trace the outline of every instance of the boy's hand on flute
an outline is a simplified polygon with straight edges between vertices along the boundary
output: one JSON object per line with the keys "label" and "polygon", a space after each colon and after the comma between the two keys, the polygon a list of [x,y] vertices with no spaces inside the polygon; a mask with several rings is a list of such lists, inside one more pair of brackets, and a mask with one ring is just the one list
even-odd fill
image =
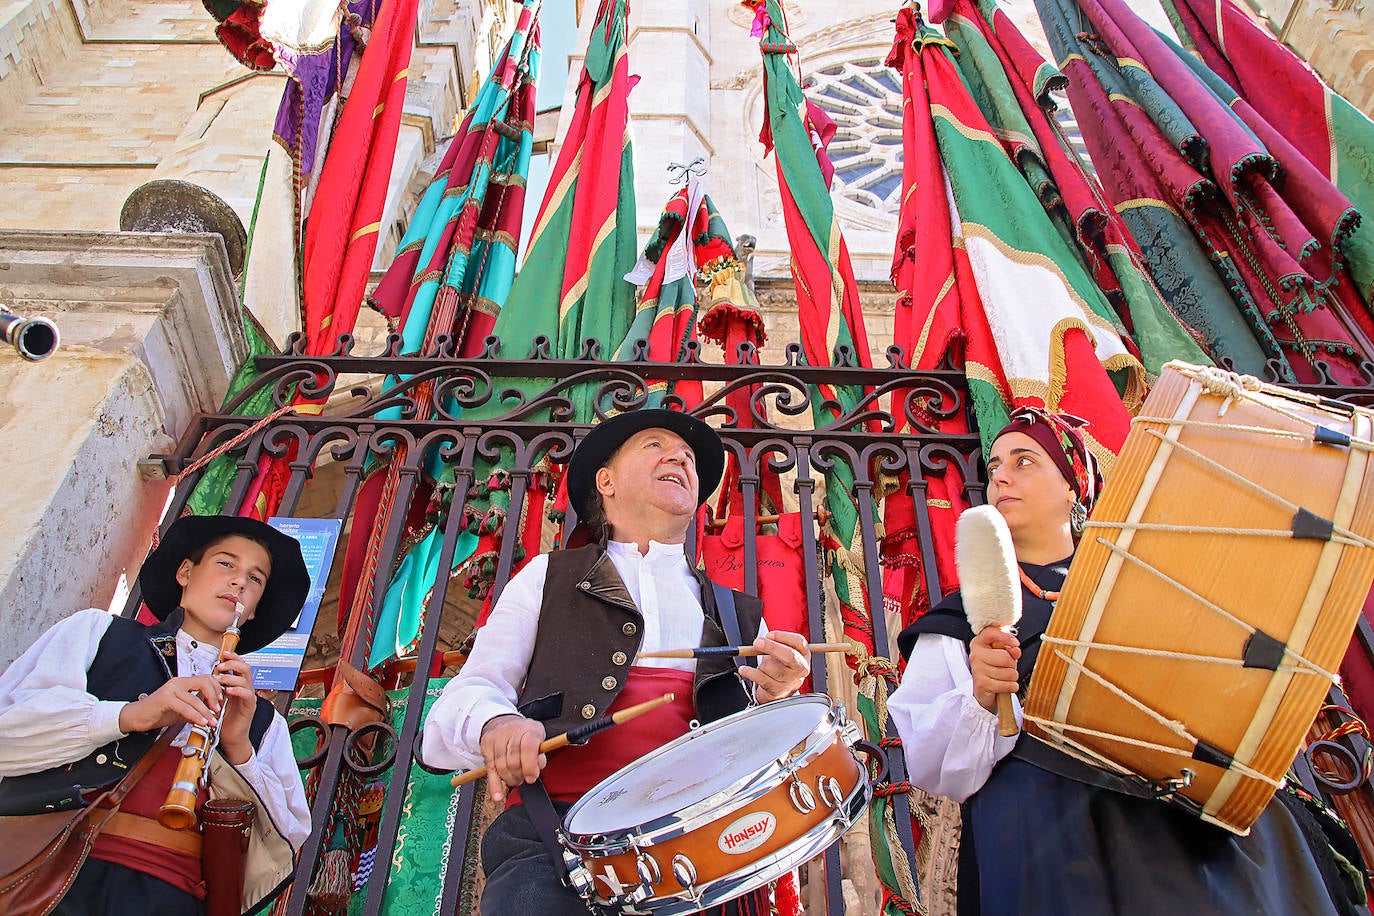
{"label": "boy's hand on flute", "polygon": [[216,677],[223,688],[226,697],[224,718],[220,733],[220,751],[231,764],[239,765],[247,761],[253,752],[249,737],[249,731],[256,708],[256,695],[252,686],[252,672],[248,662],[235,653],[231,652],[226,654],[215,668]]}
{"label": "boy's hand on flute", "polygon": [[489,777],[487,782],[490,798],[497,803],[504,801],[506,787],[516,787],[523,783],[533,783],[547,762],[546,755],[539,753],[539,747],[546,737],[545,727],[542,723],[517,714],[508,714],[492,718],[482,728],[480,744]]}
{"label": "boy's hand on flute", "polygon": [[192,677],[180,677],[172,678],[152,693],[126,704],[120,711],[118,722],[120,730],[126,734],[151,731],[162,727],[183,723],[208,727],[212,725],[222,705],[223,688],[211,674]]}
{"label": "boy's hand on flute", "polygon": [[755,685],[755,699],[761,703],[786,697],[797,692],[810,672],[810,651],[806,638],[799,634],[783,631],[772,631],[758,637],[752,645],[762,653],[757,667],[742,666],[738,669],[741,676]]}

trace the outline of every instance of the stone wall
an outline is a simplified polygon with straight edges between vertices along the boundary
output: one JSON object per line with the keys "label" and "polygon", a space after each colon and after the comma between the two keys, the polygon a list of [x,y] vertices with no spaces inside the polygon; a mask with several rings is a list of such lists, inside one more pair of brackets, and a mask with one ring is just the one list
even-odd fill
{"label": "stone wall", "polygon": [[1268,18],[1272,30],[1299,54],[1303,56],[1331,87],[1367,115],[1374,116],[1374,8],[1355,0],[1258,0],[1261,14]]}
{"label": "stone wall", "polygon": [[51,624],[83,607],[108,607],[125,571],[138,567],[166,498],[168,486],[145,460],[153,453],[167,451],[198,412],[213,410],[223,399],[231,374],[248,355],[223,245],[218,236],[145,236],[127,233],[31,232],[0,230],[0,301],[22,315],[52,319],[61,333],[61,347],[43,362],[24,362],[11,347],[0,348],[0,463],[6,481],[0,540],[0,669],[6,665]]}

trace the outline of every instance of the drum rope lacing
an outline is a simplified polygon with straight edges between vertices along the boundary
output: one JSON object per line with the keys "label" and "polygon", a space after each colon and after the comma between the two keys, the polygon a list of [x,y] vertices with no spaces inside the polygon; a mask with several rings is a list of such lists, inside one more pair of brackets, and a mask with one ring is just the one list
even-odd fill
{"label": "drum rope lacing", "polygon": [[[1166,440],[1165,435],[1156,430],[1146,430],[1147,434],[1153,436],[1172,449],[1203,464],[1244,489],[1294,513],[1307,510],[1296,503],[1226,467],[1219,462],[1180,442]],[[1284,537],[1292,538],[1296,535],[1292,530],[1282,531],[1263,529],[1154,524],[1148,523],[1115,523],[1090,520],[1085,526],[1137,531],[1162,531]],[[1374,547],[1374,541],[1357,534],[1344,527],[1333,524],[1330,540],[1349,546]],[[1170,425],[1189,426],[1190,421],[1181,421]],[[1136,418],[1135,422],[1151,422],[1149,418]]]}
{"label": "drum rope lacing", "polygon": [[[1101,731],[1023,714],[1024,717],[1053,732],[1060,732],[1066,730],[1089,736],[1168,754],[1192,758],[1199,742],[1180,722],[1168,718],[1073,658],[1056,649],[1053,653],[1061,660],[1153,719],[1160,725],[1193,746],[1185,749]],[[1230,768],[1248,777],[1279,788],[1283,782],[1255,770],[1242,761],[1233,759]]]}
{"label": "drum rope lacing", "polygon": [[1219,411],[1219,415],[1224,415],[1230,401],[1247,399],[1248,393],[1262,390],[1263,382],[1256,377],[1228,371],[1215,367],[1200,367],[1171,360],[1163,369],[1173,368],[1188,377],[1197,380],[1209,392],[1223,398],[1224,402]]}
{"label": "drum rope lacing", "polygon": [[[1177,580],[1116,544],[1100,537],[1096,539],[1099,544],[1148,573],[1171,585],[1196,602],[1244,630],[1250,636],[1258,632],[1257,628],[1189,588]],[[1227,664],[1243,665],[1243,660],[1203,656],[1189,656],[1183,653],[1071,640],[1043,636],[1044,641],[1081,647],[1111,649],[1169,658],[1193,658]],[[1316,675],[1334,683],[1338,675],[1322,668],[1285,645],[1283,657],[1292,659],[1293,664],[1284,664],[1274,669]]]}
{"label": "drum rope lacing", "polygon": [[[1198,381],[1207,392],[1222,397],[1223,402],[1218,409],[1218,417],[1225,416],[1231,401],[1245,400],[1267,409],[1299,424],[1313,429],[1314,435],[1320,427],[1309,418],[1290,410],[1271,400],[1259,400],[1251,396],[1262,391],[1268,386],[1257,378],[1212,367],[1198,367],[1172,360],[1163,367],[1176,369],[1184,376]],[[1293,432],[1249,427],[1236,427],[1191,420],[1172,420],[1164,418],[1132,418],[1139,421],[1207,428],[1223,428],[1231,430],[1252,432],[1281,437],[1302,436]],[[1281,392],[1281,397],[1321,410],[1331,411],[1324,398],[1289,389],[1270,389]],[[1365,451],[1374,450],[1374,441],[1351,436],[1348,443]]]}
{"label": "drum rope lacing", "polygon": [[[1088,648],[1176,660],[1210,663],[1235,667],[1244,667],[1244,659],[1205,655],[1165,650],[1159,650],[1115,644],[1042,636],[1042,642],[1078,648]],[[1335,676],[1309,665],[1289,664],[1284,663],[1270,670],[1291,673],[1319,674],[1335,682]]]}

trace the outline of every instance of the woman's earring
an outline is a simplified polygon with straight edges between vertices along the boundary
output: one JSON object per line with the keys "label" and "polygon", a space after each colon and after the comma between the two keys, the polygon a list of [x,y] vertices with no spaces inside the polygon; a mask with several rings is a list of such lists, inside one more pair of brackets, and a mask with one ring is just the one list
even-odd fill
{"label": "woman's earring", "polygon": [[1076,538],[1081,537],[1085,529],[1088,519],[1088,512],[1086,507],[1083,502],[1077,500],[1071,505],[1070,518],[1070,523],[1072,535]]}

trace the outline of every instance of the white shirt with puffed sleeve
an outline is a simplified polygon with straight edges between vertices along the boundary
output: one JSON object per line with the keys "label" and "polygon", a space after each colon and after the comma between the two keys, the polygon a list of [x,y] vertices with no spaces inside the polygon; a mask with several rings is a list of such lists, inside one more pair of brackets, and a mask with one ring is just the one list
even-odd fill
{"label": "white shirt with puffed sleeve", "polygon": [[[897,690],[888,698],[888,709],[902,743],[910,782],[927,792],[964,802],[984,785],[996,763],[1010,753],[1018,738],[999,736],[997,715],[985,709],[974,699],[968,653],[960,639],[926,632],[918,637]],[[1021,714],[1019,702],[1013,697],[1018,724]]]}
{"label": "white shirt with puffed sleeve", "polygon": [[[87,691],[86,676],[113,618],[107,611],[91,608],[56,623],[0,675],[0,778],[39,772],[81,760],[104,745],[125,737],[117,722],[125,702],[101,700]],[[235,768],[267,807],[273,822],[297,851],[310,833],[310,812],[292,749],[287,724],[280,714],[276,714],[251,758]],[[220,647],[196,642],[184,630],[177,633],[177,675],[190,676],[211,671]],[[173,743],[184,744],[188,725]]]}
{"label": "white shirt with puffed sleeve", "polygon": [[[430,710],[424,728],[422,754],[425,764],[438,768],[471,769],[483,765],[480,744],[482,726],[497,716],[516,713],[516,701],[527,674],[536,639],[548,565],[548,554],[535,557],[509,581],[485,624],[479,629],[470,656]],[[699,583],[687,562],[683,545],[650,541],[648,553],[641,554],[636,544],[612,542],[607,545],[607,554],[643,616],[641,652],[699,646],[704,620]],[[636,659],[635,665],[695,671],[695,659]]]}

